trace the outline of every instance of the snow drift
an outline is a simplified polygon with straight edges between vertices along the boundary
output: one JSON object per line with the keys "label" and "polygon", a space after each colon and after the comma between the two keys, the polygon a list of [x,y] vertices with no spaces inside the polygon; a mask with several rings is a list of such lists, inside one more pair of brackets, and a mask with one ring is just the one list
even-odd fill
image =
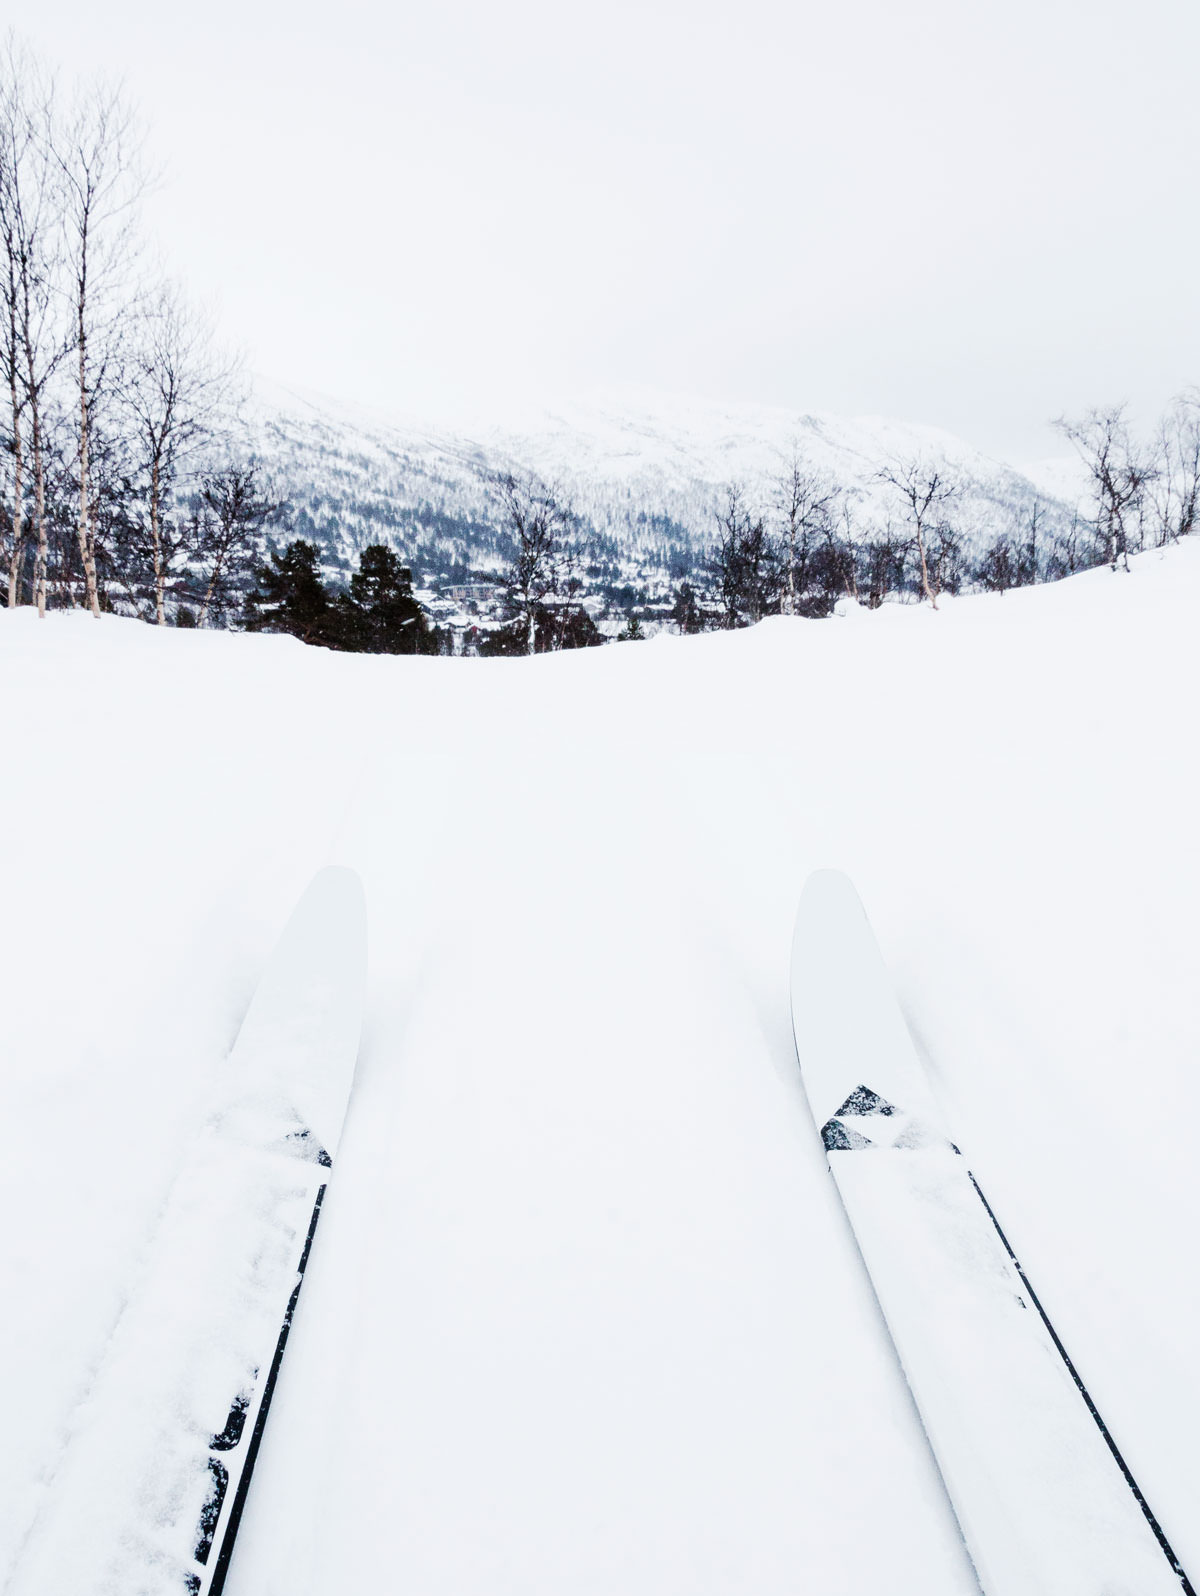
{"label": "snow drift", "polygon": [[1200,862],[1191,810],[1199,764],[1193,732],[1200,548],[1190,545],[1051,587],[813,622],[773,620],[751,631],[519,661],[331,656],[280,638],[158,631],[127,621],[0,615],[5,738],[3,1161],[7,1445],[0,1456],[0,1574],[14,1567],[60,1471],[174,1175],[196,1134],[267,950],[307,878],[328,860],[357,868],[369,894],[372,973],[358,1087],[227,1591],[236,1596],[399,1588],[431,1596],[645,1593],[962,1596],[976,1588],[896,1361],[858,1264],[799,1085],[788,1021],[786,963],[798,889],[810,868],[833,863],[856,878],[946,1110],[1062,1336],[1186,1567],[1200,1567],[1200,1393],[1191,1368],[1200,1305],[1196,971]]}

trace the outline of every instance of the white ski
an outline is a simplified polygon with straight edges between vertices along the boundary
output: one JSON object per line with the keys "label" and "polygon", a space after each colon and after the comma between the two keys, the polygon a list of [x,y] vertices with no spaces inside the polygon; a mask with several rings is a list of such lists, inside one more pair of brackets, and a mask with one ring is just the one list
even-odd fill
{"label": "white ski", "polygon": [[228,1060],[221,1099],[170,1190],[143,1269],[120,1318],[9,1588],[9,1596],[220,1596],[348,1103],[359,1043],[366,964],[365,906],[359,878],[349,870],[331,867],[319,873],[299,902],[267,964]]}
{"label": "white ski", "polygon": [[985,1596],[1194,1596],[1194,1592],[960,1154],[946,1133],[855,889],[839,871],[811,875],[802,895],[792,954],[792,1016],[803,1082],[847,1213]]}

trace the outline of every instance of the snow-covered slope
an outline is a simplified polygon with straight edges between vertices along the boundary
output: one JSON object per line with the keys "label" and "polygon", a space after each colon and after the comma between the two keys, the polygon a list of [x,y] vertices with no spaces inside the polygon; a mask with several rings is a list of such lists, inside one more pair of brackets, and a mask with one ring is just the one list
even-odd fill
{"label": "snow-covered slope", "polygon": [[0,794],[6,853],[0,957],[5,974],[0,1261],[6,1444],[0,1451],[0,1585],[48,1493],[170,1182],[199,1124],[267,948],[315,867],[333,859],[360,871],[369,895],[372,978],[358,1085],[227,1596],[409,1590],[428,1596],[746,1596],[968,1596],[973,1579],[835,1196],[795,1068],[787,1005],[788,947],[798,891],[811,867],[836,864],[857,878],[946,1114],[1184,1564],[1200,1567],[1200,1388],[1194,1378],[1200,1023],[1194,999],[1200,874],[1191,803],[1200,769],[1192,737],[1200,546],[1189,544],[1047,588],[709,635],[526,660],[411,659],[327,654],[279,637],[162,631],[107,617],[0,615],[0,678],[9,760]]}
{"label": "snow-covered slope", "polygon": [[824,473],[848,492],[860,520],[879,525],[900,511],[877,474],[884,464],[921,458],[942,461],[961,489],[952,519],[975,549],[996,535],[1024,529],[1033,504],[1044,502],[1043,534],[1053,534],[1066,512],[1061,502],[1019,473],[942,431],[876,418],[850,419],[756,406],[726,406],[694,399],[612,398],[560,405],[506,424],[443,425],[391,420],[323,397],[261,384],[251,415],[250,436],[295,511],[297,531],[314,537],[345,561],[371,539],[393,539],[422,577],[495,567],[506,545],[487,480],[499,469],[531,469],[566,490],[592,532],[598,555],[611,566],[611,579],[654,590],[691,563],[715,536],[714,512],[725,486],[737,481],[766,513],[779,495],[778,480],[795,450],[808,468]]}
{"label": "snow-covered slope", "polygon": [[1086,504],[1090,486],[1087,467],[1078,455],[1057,455],[1020,463],[1020,472],[1039,492],[1065,505],[1074,507]]}

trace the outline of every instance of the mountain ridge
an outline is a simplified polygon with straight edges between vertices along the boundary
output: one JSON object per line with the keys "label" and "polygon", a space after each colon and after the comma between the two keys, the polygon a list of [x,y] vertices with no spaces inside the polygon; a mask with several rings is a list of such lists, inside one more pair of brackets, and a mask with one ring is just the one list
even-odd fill
{"label": "mountain ridge", "polygon": [[902,522],[901,508],[879,474],[885,465],[920,459],[943,466],[958,488],[950,518],[969,552],[978,554],[997,534],[1018,534],[1038,506],[1048,534],[1071,515],[1070,504],[1024,474],[941,429],[876,416],[848,417],[710,400],[610,394],[557,402],[498,423],[388,417],[377,409],[278,384],[260,383],[246,423],[247,441],[292,513],[293,535],[311,537],[331,565],[348,567],[368,541],[390,542],[424,582],[447,582],[499,571],[508,557],[509,542],[490,482],[502,471],[531,472],[553,484],[575,506],[606,586],[661,597],[673,581],[700,568],[716,536],[716,511],[729,484],[741,484],[751,505],[769,515],[778,480],[789,470],[792,454],[839,487],[864,530]]}

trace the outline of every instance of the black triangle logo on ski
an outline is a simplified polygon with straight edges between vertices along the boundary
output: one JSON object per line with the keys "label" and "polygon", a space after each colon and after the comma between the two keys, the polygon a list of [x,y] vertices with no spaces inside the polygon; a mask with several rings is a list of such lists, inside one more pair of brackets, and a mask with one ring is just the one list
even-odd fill
{"label": "black triangle logo on ski", "polygon": [[837,1111],[835,1118],[843,1118],[847,1116],[893,1115],[899,1112],[894,1106],[875,1092],[864,1085],[858,1085]]}
{"label": "black triangle logo on ski", "polygon": [[823,1144],[827,1152],[837,1150],[851,1150],[876,1147],[874,1143],[854,1130],[842,1125],[836,1117],[826,1122],[821,1132]]}
{"label": "black triangle logo on ski", "polygon": [[304,1126],[300,1126],[288,1133],[285,1139],[290,1151],[294,1151],[303,1159],[326,1168],[332,1168],[332,1158],[315,1137],[310,1129]]}

